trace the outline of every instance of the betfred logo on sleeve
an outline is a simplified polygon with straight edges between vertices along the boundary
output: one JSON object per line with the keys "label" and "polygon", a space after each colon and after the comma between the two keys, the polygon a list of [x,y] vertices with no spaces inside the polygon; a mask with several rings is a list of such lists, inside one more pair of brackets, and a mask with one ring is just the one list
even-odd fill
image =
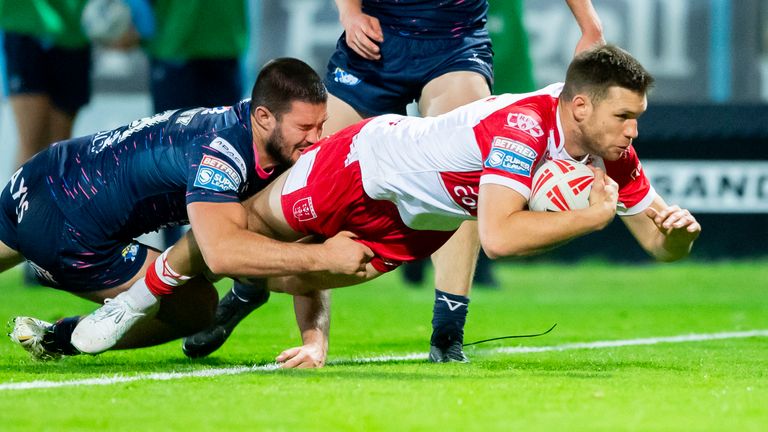
{"label": "betfred logo on sleeve", "polygon": [[509,172],[513,174],[521,175],[529,177],[532,175],[533,167],[537,156],[537,152],[527,145],[511,139],[497,136],[493,140],[490,152],[484,163],[484,167],[497,169]]}
{"label": "betfred logo on sleeve", "polygon": [[194,186],[218,192],[231,191],[237,191],[241,183],[241,178],[235,169],[230,165],[221,159],[207,155],[203,155],[195,179]]}

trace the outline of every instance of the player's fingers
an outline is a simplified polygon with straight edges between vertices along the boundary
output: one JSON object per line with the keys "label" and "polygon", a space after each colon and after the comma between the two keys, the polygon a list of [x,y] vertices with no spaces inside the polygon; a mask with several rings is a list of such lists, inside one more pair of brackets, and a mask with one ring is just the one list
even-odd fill
{"label": "player's fingers", "polygon": [[364,31],[362,31],[357,33],[357,41],[358,47],[368,55],[368,57],[379,58],[379,47],[368,37]]}
{"label": "player's fingers", "polygon": [[378,42],[383,42],[384,39],[379,20],[374,17],[369,17],[367,24],[367,29],[366,34],[372,39]]}
{"label": "player's fingers", "polygon": [[670,229],[674,228],[681,219],[684,216],[679,212],[675,212],[670,214],[664,220],[662,224],[662,227],[666,229]]}
{"label": "player's fingers", "polygon": [[655,221],[655,219],[658,215],[659,214],[657,210],[656,209],[652,207],[648,207],[644,212],[646,216]]}
{"label": "player's fingers", "polygon": [[343,230],[338,232],[337,235],[338,236],[344,237],[352,239],[356,239],[358,236],[354,233],[350,231]]}
{"label": "player's fingers", "polygon": [[677,229],[686,228],[692,224],[697,223],[696,219],[691,215],[689,211],[684,209],[681,213],[680,218],[672,226]]}
{"label": "player's fingers", "polygon": [[[364,34],[369,41],[381,41],[380,39],[380,35],[375,31],[370,23],[361,26],[361,29]],[[376,50],[378,51],[378,46],[376,46]]]}
{"label": "player's fingers", "polygon": [[601,190],[605,185],[605,172],[599,168],[594,167],[590,166],[589,168],[593,171],[594,175],[593,187],[597,187],[598,190]]}
{"label": "player's fingers", "polygon": [[312,358],[308,358],[296,365],[295,368],[300,369],[304,369],[313,368],[317,367],[315,363],[310,359]]}
{"label": "player's fingers", "polygon": [[346,41],[348,46],[357,54],[363,58],[369,60],[376,60],[371,54],[366,51],[364,47],[360,44],[358,40],[357,31],[346,34],[347,36]]}
{"label": "player's fingers", "polygon": [[296,356],[300,350],[300,348],[296,347],[295,348],[291,348],[283,351],[276,357],[276,361],[281,363],[286,361],[288,359],[292,358]]}
{"label": "player's fingers", "polygon": [[[656,220],[657,224],[668,228],[672,225],[667,224],[667,221],[676,213],[680,211],[680,207],[676,205],[672,205],[659,211],[659,214]],[[675,221],[678,217],[674,217]]]}
{"label": "player's fingers", "polygon": [[361,243],[358,244],[363,248],[364,260],[366,263],[372,260],[375,255],[375,254],[371,248]]}
{"label": "player's fingers", "polygon": [[301,353],[296,353],[298,354],[288,359],[281,364],[280,367],[285,369],[296,368],[300,366],[305,360],[305,356]]}
{"label": "player's fingers", "polygon": [[702,229],[701,225],[694,218],[693,222],[686,227],[687,232],[692,233],[700,233]]}

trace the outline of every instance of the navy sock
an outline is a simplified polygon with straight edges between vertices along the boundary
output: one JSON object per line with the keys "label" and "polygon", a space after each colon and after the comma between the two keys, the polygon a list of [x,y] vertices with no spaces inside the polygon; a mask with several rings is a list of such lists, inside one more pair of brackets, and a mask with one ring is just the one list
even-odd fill
{"label": "navy sock", "polygon": [[61,319],[54,324],[44,336],[42,344],[48,351],[70,356],[81,354],[71,343],[71,336],[80,319],[79,315]]}
{"label": "navy sock", "polygon": [[250,279],[246,282],[235,279],[233,285],[232,292],[238,299],[245,303],[255,303],[259,305],[266,303],[270,295],[270,293],[266,285],[266,279]]}
{"label": "navy sock", "polygon": [[447,293],[435,288],[435,301],[433,311],[431,344],[440,348],[446,348],[455,341],[463,342],[463,332],[468,310],[469,298],[464,296]]}

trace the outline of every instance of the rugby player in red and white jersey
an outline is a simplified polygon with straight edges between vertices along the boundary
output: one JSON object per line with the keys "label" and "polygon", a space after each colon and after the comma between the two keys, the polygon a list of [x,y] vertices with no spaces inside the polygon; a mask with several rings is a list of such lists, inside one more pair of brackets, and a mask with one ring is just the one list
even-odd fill
{"label": "rugby player in red and white jersey", "polygon": [[[359,123],[313,145],[299,159],[295,166],[247,202],[250,229],[279,240],[294,241],[311,234],[323,238],[344,230],[353,232],[376,254],[366,268],[366,275],[347,276],[313,273],[269,279],[269,289],[303,296],[321,289],[358,284],[392,270],[404,262],[426,257],[446,242],[462,221],[477,218],[482,246],[491,258],[532,254],[605,227],[617,213],[643,248],[652,256],[666,262],[686,257],[702,228],[689,211],[668,204],[652,189],[631,142],[638,134],[637,120],[647,107],[646,92],[654,79],[630,54],[610,44],[581,53],[571,63],[565,81],[528,94],[491,96],[437,117],[420,118],[386,115]],[[559,212],[534,212],[526,210],[535,168],[547,159],[562,159],[591,164],[596,174],[587,209]],[[329,313],[326,296],[314,295],[315,303],[296,308],[304,345],[281,352],[277,359],[288,367],[321,366],[326,359]],[[183,254],[195,249],[193,240],[187,247],[173,247],[167,257],[173,268],[187,275],[202,270],[191,264],[203,261]]]}
{"label": "rugby player in red and white jersey", "polygon": [[[463,220],[477,217],[482,247],[491,258],[532,254],[604,227],[618,214],[642,247],[660,261],[673,261],[687,256],[702,227],[687,210],[667,205],[651,186],[631,142],[638,134],[637,120],[647,107],[646,92],[654,79],[631,55],[614,46],[603,46],[578,55],[570,65],[564,85],[555,84],[531,94],[492,96],[431,119],[385,115],[346,129],[308,149],[293,168],[252,200],[249,225],[273,237],[289,241],[311,233],[325,237],[341,230],[354,231],[375,253],[366,278],[305,276],[287,277],[271,282],[270,288],[296,293],[321,287],[348,285],[371,279],[405,262],[427,256],[444,243]],[[562,212],[530,212],[526,207],[536,166],[547,159],[564,159],[591,164],[597,173],[587,209]],[[322,364],[315,356],[323,352],[321,346],[305,346],[285,351],[278,359],[300,365]],[[299,323],[326,323],[327,319],[300,317]]]}
{"label": "rugby player in red and white jersey", "polygon": [[[445,0],[438,2],[418,0],[335,0],[344,30],[328,63],[325,82],[329,92],[328,118],[323,131],[329,135],[365,119],[386,114],[405,114],[410,101],[417,101],[420,114],[426,117],[441,115],[466,104],[490,96],[494,72],[492,44],[486,26],[489,0]],[[480,245],[476,221],[465,221],[448,242],[431,256],[434,267],[434,299],[429,358],[432,362],[467,361],[466,357],[460,348],[473,282],[495,285],[491,269],[484,255],[478,260]],[[185,338],[182,345],[185,355],[195,358],[208,355],[223,344],[238,322],[263,303],[269,292],[262,281],[251,280],[248,284],[238,280],[219,302],[214,323],[207,329]],[[575,52],[604,42],[600,20],[590,0],[564,0],[582,32]],[[507,25],[517,22],[522,26],[522,17],[514,14],[504,17]],[[524,36],[513,32],[506,36],[515,39]],[[443,300],[447,296],[453,300],[450,308]],[[524,69],[526,61],[521,60],[517,68]],[[417,265],[409,268],[419,274]]]}

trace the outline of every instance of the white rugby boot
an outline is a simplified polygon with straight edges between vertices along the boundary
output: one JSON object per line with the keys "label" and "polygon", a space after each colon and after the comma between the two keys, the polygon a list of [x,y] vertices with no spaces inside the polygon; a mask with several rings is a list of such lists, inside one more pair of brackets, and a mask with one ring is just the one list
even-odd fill
{"label": "white rugby boot", "polygon": [[98,354],[110,349],[143,317],[147,315],[147,311],[140,311],[133,308],[127,301],[127,292],[123,292],[112,299],[105,299],[104,305],[81,320],[75,328],[71,338],[72,345],[81,352],[89,354]]}
{"label": "white rugby boot", "polygon": [[34,359],[40,361],[45,361],[56,360],[62,357],[62,354],[56,352],[48,351],[44,345],[43,341],[45,334],[51,331],[52,324],[32,317],[14,317],[10,323],[13,327],[8,334],[12,342],[22,347]]}

